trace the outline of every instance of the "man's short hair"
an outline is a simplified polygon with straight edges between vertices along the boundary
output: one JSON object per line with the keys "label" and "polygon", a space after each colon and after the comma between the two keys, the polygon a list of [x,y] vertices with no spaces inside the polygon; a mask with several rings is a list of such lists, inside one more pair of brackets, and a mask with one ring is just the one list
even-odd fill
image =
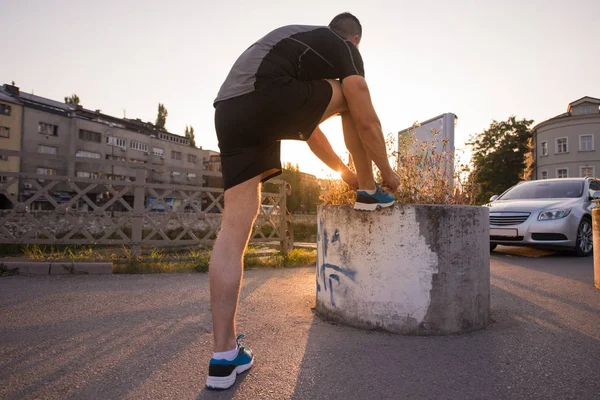
{"label": "man's short hair", "polygon": [[332,30],[345,38],[348,38],[355,35],[358,35],[360,40],[362,36],[362,27],[357,17],[348,12],[344,12],[334,17],[329,26]]}

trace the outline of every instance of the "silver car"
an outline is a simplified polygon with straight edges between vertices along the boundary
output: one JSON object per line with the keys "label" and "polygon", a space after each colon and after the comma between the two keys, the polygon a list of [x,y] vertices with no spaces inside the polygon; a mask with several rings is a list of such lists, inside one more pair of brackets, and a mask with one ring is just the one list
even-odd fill
{"label": "silver car", "polygon": [[520,182],[499,196],[494,195],[486,205],[490,210],[490,250],[494,250],[497,245],[524,246],[573,250],[577,256],[589,256],[593,251],[593,244],[591,211],[596,205],[593,199],[600,199],[600,181],[592,178],[562,178]]}

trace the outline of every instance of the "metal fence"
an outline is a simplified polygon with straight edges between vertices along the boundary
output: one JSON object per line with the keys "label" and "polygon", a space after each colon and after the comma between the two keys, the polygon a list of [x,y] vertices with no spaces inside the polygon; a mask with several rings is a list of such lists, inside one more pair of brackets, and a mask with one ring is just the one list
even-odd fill
{"label": "metal fence", "polygon": [[[65,245],[129,245],[137,256],[143,248],[153,248],[195,246],[210,246],[214,241],[220,227],[223,204],[223,189],[188,185],[147,183],[148,170],[142,167],[135,169],[135,179],[127,180],[90,179],[66,176],[25,174],[0,171],[0,195],[4,203],[4,209],[0,210],[0,243],[12,244]],[[293,247],[293,236],[291,220],[286,207],[286,197],[289,193],[290,187],[284,180],[271,180],[262,187],[276,188],[268,192],[263,190],[260,210],[251,237],[251,242],[279,242],[282,251],[287,252]]]}

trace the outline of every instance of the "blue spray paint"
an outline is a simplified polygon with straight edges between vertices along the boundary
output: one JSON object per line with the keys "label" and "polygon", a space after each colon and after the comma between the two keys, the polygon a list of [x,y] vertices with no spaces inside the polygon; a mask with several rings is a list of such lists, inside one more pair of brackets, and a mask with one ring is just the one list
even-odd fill
{"label": "blue spray paint", "polygon": [[333,235],[332,239],[332,243],[334,243],[338,241],[339,241],[339,229],[336,228]]}
{"label": "blue spray paint", "polygon": [[[317,269],[316,284],[318,294],[321,290],[321,286],[326,291],[330,291],[330,300],[332,305],[336,306],[333,287],[333,281],[336,281],[340,286],[340,275],[343,275],[355,282],[356,271],[344,267],[324,262],[328,253],[329,239],[329,235],[327,230],[324,226],[324,219],[319,219],[319,241],[321,244],[320,265]],[[336,228],[331,239],[332,244],[338,242],[341,247],[341,242],[339,229]],[[348,264],[347,259],[347,251],[342,251],[342,260],[344,264]]]}
{"label": "blue spray paint", "polygon": [[336,280],[338,283],[339,286],[340,279],[338,275],[334,274],[330,274],[329,277],[330,297],[331,304],[334,306],[336,306],[334,295],[333,287],[332,284],[332,280]]}

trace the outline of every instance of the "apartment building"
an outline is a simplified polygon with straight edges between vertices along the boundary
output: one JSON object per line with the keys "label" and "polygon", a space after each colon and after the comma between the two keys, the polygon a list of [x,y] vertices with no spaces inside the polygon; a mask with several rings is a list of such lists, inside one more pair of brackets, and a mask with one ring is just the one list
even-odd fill
{"label": "apartment building", "polygon": [[[221,160],[220,153],[210,150],[205,153],[205,157],[203,161],[204,166],[204,170],[210,173],[215,172],[221,173]],[[204,177],[204,186],[215,188],[223,188],[223,180],[222,176],[208,175]]]}
{"label": "apartment building", "polygon": [[[19,152],[21,148],[22,114],[22,107],[19,101],[11,96],[14,86],[12,85],[4,85],[0,90],[0,171],[6,172],[17,173],[20,171],[20,157],[11,152]],[[7,191],[9,195],[14,196],[18,195],[18,183],[15,182],[8,186]],[[10,204],[7,198],[4,194],[0,194],[0,208],[7,208]],[[7,184],[12,181],[11,177],[5,176],[0,176],[0,184]]]}
{"label": "apartment building", "polygon": [[[63,103],[32,94],[22,93],[16,88],[11,97],[23,105],[22,127],[23,137],[22,144],[23,157],[20,163],[20,172],[39,176],[56,175],[89,179],[105,179],[117,181],[133,181],[139,168],[146,169],[146,182],[158,184],[203,186],[205,180],[202,175],[205,160],[209,152],[200,148],[191,147],[189,139],[157,128],[152,124],[136,119],[121,119],[82,107]],[[68,202],[72,190],[67,182],[55,186],[55,190]],[[32,195],[34,188],[25,184],[20,189],[21,198],[27,198]],[[92,192],[91,196],[103,194]]]}
{"label": "apartment building", "polygon": [[566,112],[536,125],[533,129],[534,162],[532,179],[541,179],[594,176],[600,173],[600,151],[597,151],[595,146],[596,138],[600,138],[600,98],[584,97],[569,104]]}

